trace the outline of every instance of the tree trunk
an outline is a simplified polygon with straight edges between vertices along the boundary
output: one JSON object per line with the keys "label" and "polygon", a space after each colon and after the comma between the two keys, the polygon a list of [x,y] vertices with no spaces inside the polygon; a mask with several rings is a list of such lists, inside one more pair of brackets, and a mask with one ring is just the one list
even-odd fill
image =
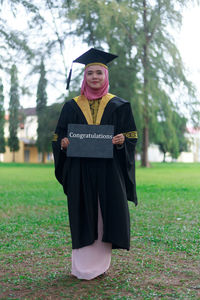
{"label": "tree trunk", "polygon": [[148,42],[149,44],[148,38],[148,34],[146,8],[147,10],[146,4],[146,0],[143,0],[143,19],[144,35],[145,39],[143,47],[143,57],[142,61],[143,67],[143,113],[144,125],[143,129],[142,148],[142,155],[141,166],[144,167],[149,167],[150,165],[148,159],[148,155],[149,135],[149,113],[148,92]]}
{"label": "tree trunk", "polygon": [[45,152],[42,152],[42,163],[45,163]]}
{"label": "tree trunk", "polygon": [[146,125],[143,129],[143,133],[142,148],[142,155],[141,166],[144,167],[149,167],[150,165],[148,159],[148,153],[149,137],[149,129]]}
{"label": "tree trunk", "polygon": [[15,162],[15,151],[13,151],[12,154],[12,162]]}
{"label": "tree trunk", "polygon": [[143,129],[142,146],[142,158],[141,165],[144,167],[149,167],[150,165],[148,160],[148,156],[149,136],[149,114],[148,87],[148,72],[147,67],[148,69],[147,56],[147,50],[145,45],[144,48],[144,58],[143,62],[144,72],[143,93],[143,104],[144,102],[143,113],[144,125]]}
{"label": "tree trunk", "polygon": [[166,162],[166,152],[164,152],[163,161],[164,162]]}

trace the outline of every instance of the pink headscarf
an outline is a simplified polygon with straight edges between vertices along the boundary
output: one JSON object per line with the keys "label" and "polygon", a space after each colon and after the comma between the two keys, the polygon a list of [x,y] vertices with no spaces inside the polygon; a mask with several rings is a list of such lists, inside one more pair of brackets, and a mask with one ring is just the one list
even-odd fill
{"label": "pink headscarf", "polygon": [[106,67],[101,66],[101,67],[104,71],[105,75],[105,79],[103,84],[101,88],[97,89],[92,89],[92,88],[88,86],[86,79],[86,74],[88,67],[85,69],[84,73],[84,77],[81,88],[81,95],[85,95],[85,97],[89,100],[93,100],[102,98],[102,97],[108,93],[109,85],[109,80],[108,71]]}

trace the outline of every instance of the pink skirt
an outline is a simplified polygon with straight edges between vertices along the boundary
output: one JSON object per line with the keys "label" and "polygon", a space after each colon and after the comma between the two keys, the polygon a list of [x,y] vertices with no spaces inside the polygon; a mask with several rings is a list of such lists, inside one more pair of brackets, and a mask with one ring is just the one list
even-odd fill
{"label": "pink skirt", "polygon": [[90,280],[102,274],[108,270],[111,261],[112,245],[111,243],[102,242],[103,230],[103,223],[100,206],[98,203],[98,239],[91,245],[87,246],[77,249],[72,249],[72,275],[73,275],[80,279]]}

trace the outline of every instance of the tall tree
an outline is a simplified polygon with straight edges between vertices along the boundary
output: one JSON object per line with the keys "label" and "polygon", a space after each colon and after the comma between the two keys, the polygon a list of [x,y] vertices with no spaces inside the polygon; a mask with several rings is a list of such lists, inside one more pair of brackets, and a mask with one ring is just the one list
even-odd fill
{"label": "tall tree", "polygon": [[45,160],[45,152],[47,152],[49,147],[48,138],[47,116],[47,92],[46,94],[47,81],[45,77],[46,73],[43,59],[41,60],[40,69],[40,77],[38,82],[37,93],[37,97],[36,101],[37,105],[36,108],[38,120],[37,137],[37,145],[38,149],[42,154],[42,161],[44,164]]}
{"label": "tall tree", "polygon": [[[173,37],[170,33],[170,25],[174,28],[180,26],[182,18],[181,13],[181,9],[188,4],[199,1],[177,0],[157,0],[153,1],[145,0],[138,0],[134,1],[130,0],[94,1],[90,5],[87,0],[83,1],[77,0],[73,7],[72,15],[74,19],[76,18],[76,31],[78,35],[83,37],[83,41],[87,42],[90,45],[98,46],[102,44],[108,47],[108,50],[121,54],[118,60],[113,65],[110,70],[111,76],[111,87],[113,92],[118,91],[122,91],[122,96],[132,101],[132,105],[135,111],[136,121],[141,130],[142,140],[142,166],[148,166],[148,146],[150,142],[149,128],[156,118],[158,123],[159,115],[153,116],[160,104],[160,99],[164,92],[166,101],[170,106],[170,97],[174,90],[181,86],[185,88],[187,93],[194,98],[194,89],[191,83],[186,79],[184,68],[180,54],[175,44]],[[139,112],[141,115],[139,119]]]}
{"label": "tall tree", "polygon": [[15,64],[13,64],[10,72],[11,76],[10,94],[9,111],[9,132],[8,145],[10,149],[10,150],[13,154],[13,162],[15,162],[15,152],[19,150],[19,142],[17,134],[18,133],[19,119],[19,110],[20,104],[19,100],[18,81],[17,68]]}
{"label": "tall tree", "polygon": [[0,153],[5,153],[5,144],[4,129],[5,119],[4,102],[3,88],[3,84],[1,78],[0,79]]}
{"label": "tall tree", "polygon": [[[136,33],[138,30],[137,47],[137,64],[141,65],[142,79],[143,109],[143,131],[142,154],[142,166],[149,166],[148,157],[149,133],[149,128],[153,117],[154,119],[153,113],[160,104],[160,98],[163,93],[170,95],[177,87],[182,85],[186,87],[188,93],[193,96],[194,94],[194,90],[191,83],[186,78],[181,58],[172,36],[169,32],[169,26],[180,26],[182,18],[181,13],[181,7],[188,4],[189,1],[165,1],[159,0],[152,2],[145,0],[134,1],[133,8],[138,12],[138,20],[136,24]],[[170,142],[175,145],[176,138],[171,136]],[[173,130],[173,123],[170,132],[175,132],[175,127]],[[166,101],[170,99],[170,97],[165,97]],[[170,101],[166,102],[170,105]]]}

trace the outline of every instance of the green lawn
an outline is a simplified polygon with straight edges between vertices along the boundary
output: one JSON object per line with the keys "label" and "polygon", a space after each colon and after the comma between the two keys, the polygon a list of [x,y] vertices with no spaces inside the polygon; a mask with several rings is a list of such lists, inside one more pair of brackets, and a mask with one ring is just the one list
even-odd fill
{"label": "green lawn", "polygon": [[137,167],[137,188],[139,204],[136,208],[130,202],[131,230],[131,251],[113,250],[112,264],[106,276],[89,281],[80,281],[70,275],[71,261],[71,242],[67,210],[67,201],[60,186],[54,178],[53,165],[4,164],[0,163],[0,299],[126,299],[200,299],[200,164],[154,164],[148,169]]}

